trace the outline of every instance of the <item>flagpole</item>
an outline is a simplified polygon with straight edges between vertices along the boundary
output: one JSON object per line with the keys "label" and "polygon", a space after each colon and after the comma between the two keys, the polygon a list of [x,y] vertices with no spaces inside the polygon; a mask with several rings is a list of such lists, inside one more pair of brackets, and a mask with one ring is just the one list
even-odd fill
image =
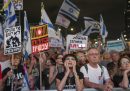
{"label": "flagpole", "polygon": [[19,9],[19,27],[21,24],[21,11]]}
{"label": "flagpole", "polygon": [[42,90],[42,65],[41,61],[42,63],[41,58],[41,52],[39,52],[40,56],[39,58],[40,70],[40,90]]}

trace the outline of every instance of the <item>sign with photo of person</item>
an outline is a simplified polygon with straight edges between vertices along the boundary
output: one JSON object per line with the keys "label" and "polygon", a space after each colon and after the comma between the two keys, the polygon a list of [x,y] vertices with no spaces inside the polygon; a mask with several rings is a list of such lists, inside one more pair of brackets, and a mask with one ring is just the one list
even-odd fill
{"label": "sign with photo of person", "polygon": [[4,30],[4,53],[5,55],[17,53],[21,52],[21,26],[15,26],[17,27],[7,28]]}
{"label": "sign with photo of person", "polygon": [[48,30],[47,26],[48,28],[47,24],[45,25],[40,25],[31,27],[30,34],[31,32],[31,37],[32,49],[32,53],[35,53],[40,52],[46,50],[50,49],[49,48],[48,32],[47,28]]}
{"label": "sign with photo of person", "polygon": [[14,9],[17,10],[23,10],[23,0],[12,0],[14,5]]}
{"label": "sign with photo of person", "polygon": [[81,50],[79,49],[86,50],[87,48],[88,36],[78,35],[67,35],[67,46],[68,50]]}

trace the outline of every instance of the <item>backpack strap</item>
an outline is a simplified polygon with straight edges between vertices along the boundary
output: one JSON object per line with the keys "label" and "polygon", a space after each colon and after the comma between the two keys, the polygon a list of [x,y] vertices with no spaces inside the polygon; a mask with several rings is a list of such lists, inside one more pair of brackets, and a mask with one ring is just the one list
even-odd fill
{"label": "backpack strap", "polygon": [[99,65],[101,69],[101,77],[103,75],[104,71],[103,67],[100,63]]}
{"label": "backpack strap", "polygon": [[88,72],[88,67],[86,63],[84,66],[86,70],[87,74]]}
{"label": "backpack strap", "polygon": [[[99,64],[99,65],[101,69],[101,77],[103,75],[104,71],[103,66]],[[88,67],[86,63],[84,66],[86,70],[87,74],[88,72]]]}

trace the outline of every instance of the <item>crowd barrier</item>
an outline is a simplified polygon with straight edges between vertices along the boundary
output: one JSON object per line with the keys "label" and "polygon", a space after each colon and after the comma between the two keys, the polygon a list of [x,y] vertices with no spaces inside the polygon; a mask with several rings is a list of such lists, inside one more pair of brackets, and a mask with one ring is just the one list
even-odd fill
{"label": "crowd barrier", "polygon": [[[113,90],[111,91],[130,91],[130,88],[126,89],[120,88],[113,88]],[[103,90],[99,90],[91,88],[87,88],[87,89],[82,90],[85,91],[101,91]],[[74,89],[69,89],[67,90],[62,90],[65,91],[77,91]],[[44,91],[58,91],[56,90],[41,90]]]}

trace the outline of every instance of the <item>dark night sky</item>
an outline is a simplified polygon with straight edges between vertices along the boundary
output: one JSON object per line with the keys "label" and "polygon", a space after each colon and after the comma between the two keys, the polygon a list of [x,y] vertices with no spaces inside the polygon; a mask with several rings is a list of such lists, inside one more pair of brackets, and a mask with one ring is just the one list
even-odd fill
{"label": "dark night sky", "polygon": [[[120,37],[121,30],[122,31],[124,31],[125,27],[124,10],[126,7],[126,0],[69,0],[71,1],[79,7],[81,11],[80,14],[78,21],[79,22],[76,22],[72,21],[70,27],[75,27],[73,28],[77,31],[75,32],[79,31],[84,28],[84,23],[83,18],[84,16],[91,17],[98,21],[99,21],[99,15],[102,14],[104,21],[108,31],[108,38],[106,39],[116,39]],[[41,15],[40,2],[43,1],[44,5],[44,7],[53,24],[55,23],[56,17],[58,13],[60,7],[63,1],[64,0],[24,0],[24,10],[26,10],[28,15],[29,22],[32,23],[38,23],[40,20]]]}

